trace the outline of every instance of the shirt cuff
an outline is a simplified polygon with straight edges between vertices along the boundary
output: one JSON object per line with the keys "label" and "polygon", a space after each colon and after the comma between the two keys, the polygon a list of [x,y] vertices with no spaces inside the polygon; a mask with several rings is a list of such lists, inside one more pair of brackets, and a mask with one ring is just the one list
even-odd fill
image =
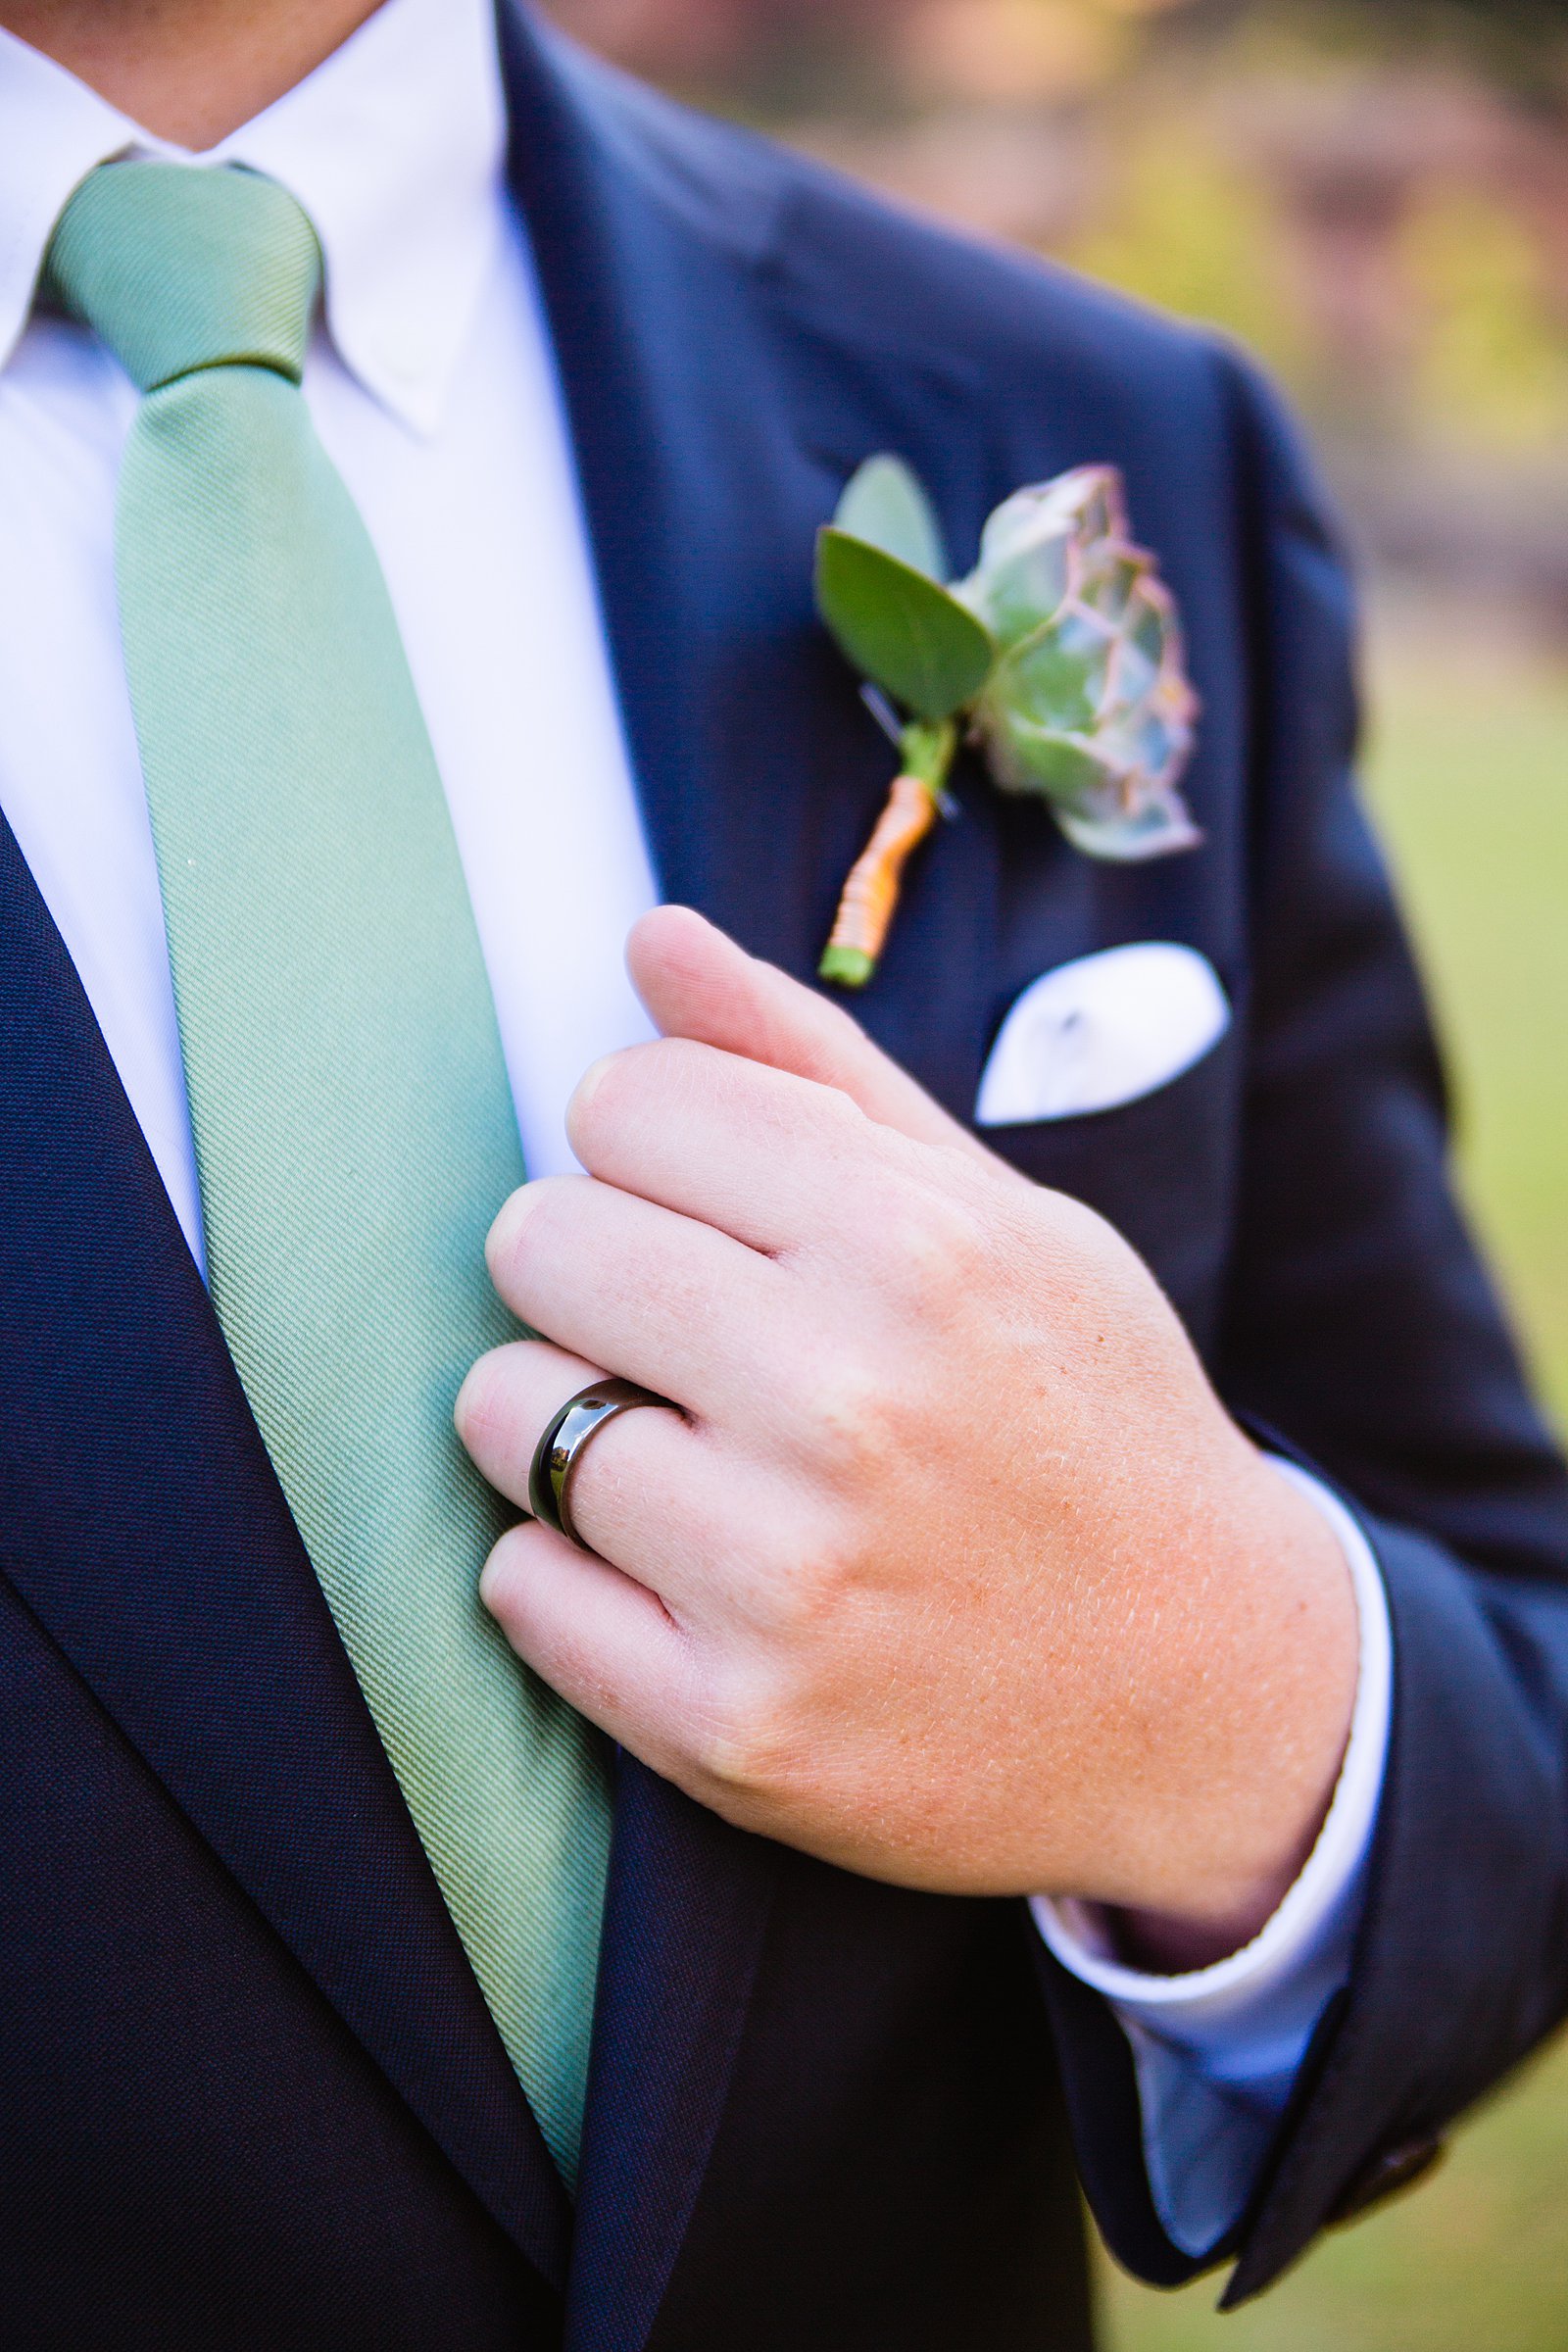
{"label": "shirt cuff", "polygon": [[1337,1496],[1295,1464],[1271,1456],[1272,1466],[1320,1509],[1341,1541],[1355,1592],[1359,1633],[1358,1684],[1347,1748],[1328,1816],[1303,1869],[1259,1934],[1234,1954],[1205,1969],[1175,1977],[1149,1974],[1116,1961],[1100,1908],[1065,1898],[1033,1897],[1030,1908],[1046,1942],[1061,1965],[1109,2000],[1131,2041],[1139,2082],[1146,2155],[1155,2206],[1174,2243],[1193,2255],[1218,2244],[1241,2214],[1323,2008],[1348,1978],[1386,1767],[1393,1687],[1392,1639],[1383,1582],[1366,1537]]}

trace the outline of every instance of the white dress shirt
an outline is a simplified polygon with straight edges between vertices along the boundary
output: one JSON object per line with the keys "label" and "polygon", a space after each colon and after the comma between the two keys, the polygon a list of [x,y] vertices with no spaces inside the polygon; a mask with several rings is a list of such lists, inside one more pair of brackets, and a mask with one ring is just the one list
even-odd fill
{"label": "white dress shirt", "polygon": [[[315,222],[325,260],[323,312],[308,356],[303,390],[320,438],[359,506],[384,570],[444,784],[495,1001],[527,1165],[535,1175],[572,1166],[563,1119],[571,1088],[591,1059],[650,1034],[621,963],[626,930],[657,898],[614,691],[547,321],[504,175],[505,103],[488,0],[390,0],[308,79],[200,161],[243,164],[287,185]],[[111,156],[174,154],[40,54],[0,30],[0,804],[66,943],[192,1250],[202,1263],[201,1216],[154,855],[119,645],[113,564],[115,477],[139,395],[88,330],[32,310],[36,275],[54,223],[76,182]],[[1145,1976],[1108,1960],[1094,1913],[1041,1899],[1035,1916],[1058,1959],[1111,1998],[1135,2049],[1152,2191],[1171,2234],[1192,2252],[1211,2246],[1239,2212],[1322,2006],[1345,1977],[1382,1776],[1390,1694],[1388,1621],[1380,1581],[1361,1531],[1313,1481],[1301,1481],[1338,1527],[1355,1579],[1362,1623],[1362,1676],[1351,1743],[1328,1824],[1308,1866],[1260,1937],[1219,1967],[1177,1980]]]}

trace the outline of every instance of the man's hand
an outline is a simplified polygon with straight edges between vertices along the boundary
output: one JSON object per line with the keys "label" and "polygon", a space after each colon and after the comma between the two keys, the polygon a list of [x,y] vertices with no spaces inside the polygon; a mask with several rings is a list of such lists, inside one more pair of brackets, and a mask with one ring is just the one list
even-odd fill
{"label": "man's hand", "polygon": [[507,1534],[485,1567],[481,1593],[516,1649],[556,1690],[652,1767],[729,1820],[873,1878],[956,1893],[1066,1892],[1129,1909],[1153,1947],[1196,1965],[1254,1933],[1298,1870],[1323,1817],[1348,1731],[1358,1651],[1353,1592],[1334,1535],[1226,1416],[1156,1282],[1112,1229],[1080,1203],[1027,1184],[953,1122],[836,1007],[753,959],[688,910],[648,915],[630,941],[632,976],[664,1036],[591,1068],[571,1103],[570,1139],[588,1174],[527,1185],[500,1212],[488,1258],[504,1299],[548,1341],[518,1343],[480,1359],[458,1399],[458,1429],[484,1475],[522,1504],[534,1444],[564,1397],[604,1371],[644,1383],[681,1408],[627,1413],[592,1441],[573,1475],[572,1511],[597,1559],[531,1521]]}

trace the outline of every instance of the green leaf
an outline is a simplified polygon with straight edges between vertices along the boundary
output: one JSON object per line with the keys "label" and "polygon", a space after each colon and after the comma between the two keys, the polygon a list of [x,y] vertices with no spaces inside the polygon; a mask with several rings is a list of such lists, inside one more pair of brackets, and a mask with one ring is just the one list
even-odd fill
{"label": "green leaf", "polygon": [[884,452],[865,460],[849,482],[834,516],[834,526],[847,535],[866,542],[940,583],[947,581],[948,567],[940,524],[930,501],[917,476],[902,459]]}
{"label": "green leaf", "polygon": [[828,525],[818,535],[815,592],[820,613],[851,664],[918,717],[934,722],[950,716],[972,700],[990,673],[995,652],[990,634],[969,611],[926,574],[867,542]]}

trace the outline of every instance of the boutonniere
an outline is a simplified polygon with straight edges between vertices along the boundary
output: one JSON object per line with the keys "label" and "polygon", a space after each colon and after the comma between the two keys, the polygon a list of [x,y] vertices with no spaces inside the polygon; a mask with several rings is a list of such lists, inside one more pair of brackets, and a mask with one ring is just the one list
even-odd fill
{"label": "boutonniere", "polygon": [[961,740],[973,743],[1000,790],[1042,799],[1074,848],[1095,858],[1134,862],[1193,848],[1200,838],[1178,788],[1193,746],[1198,702],[1186,676],[1179,616],[1152,556],[1132,543],[1122,479],[1115,467],[1088,465],[1011,495],[985,522],[975,570],[950,582],[940,528],[924,488],[903,460],[880,454],[860,466],[817,541],[817,609],[900,752],[900,771],[870,841],[847,880],[819,976],[847,987],[862,987],[877,966],[909,855],[948,808],[947,781]]}

